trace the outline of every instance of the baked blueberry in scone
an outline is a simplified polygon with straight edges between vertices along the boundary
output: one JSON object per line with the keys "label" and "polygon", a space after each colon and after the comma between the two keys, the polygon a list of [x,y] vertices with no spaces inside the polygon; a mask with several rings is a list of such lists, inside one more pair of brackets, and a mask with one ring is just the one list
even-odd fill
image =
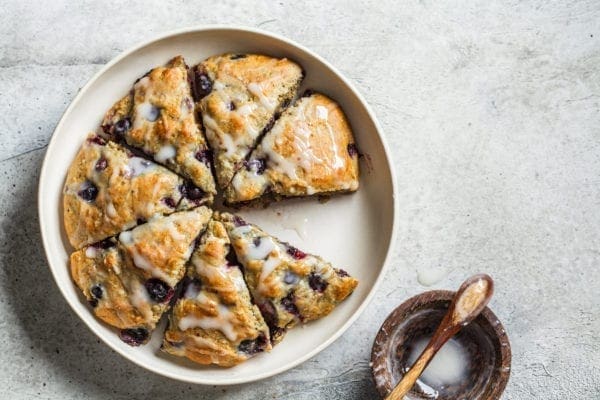
{"label": "baked blueberry in scone", "polygon": [[241,271],[230,245],[226,230],[220,222],[212,220],[209,224],[189,262],[181,296],[177,301],[169,318],[169,325],[163,343],[163,350],[174,355],[184,356],[200,364],[214,364],[226,367],[236,365],[261,352],[270,350],[269,331],[257,307],[253,305]]}
{"label": "baked blueberry in scone", "polygon": [[217,217],[225,226],[238,260],[242,266],[247,285],[266,322],[270,329],[271,340],[274,345],[282,340],[286,331],[299,323],[305,323],[326,316],[356,288],[358,281],[343,270],[334,268],[331,264],[317,256],[306,253],[266,233],[256,226],[245,222],[240,217],[226,213],[217,213]]}
{"label": "baked blueberry in scone", "polygon": [[154,68],[136,82],[130,93],[116,103],[106,114],[101,127],[101,132],[113,140],[122,141],[135,148],[139,149],[159,163],[164,165],[194,183],[210,199],[216,193],[214,179],[211,171],[212,155],[196,120],[187,67],[182,57],[178,56],[169,61],[166,66]]}
{"label": "baked blueberry in scone", "polygon": [[81,290],[92,307],[96,316],[108,324],[120,329],[120,339],[133,346],[143,344],[148,340],[162,314],[167,310],[176,285],[185,275],[185,265],[192,252],[195,240],[206,226],[212,213],[207,207],[200,207],[190,211],[178,212],[165,217],[157,217],[131,230],[120,233],[117,238],[110,238],[77,251],[71,255],[70,262],[72,278]]}
{"label": "baked blueberry in scone", "polygon": [[224,196],[227,203],[246,202],[256,199],[267,193],[275,198],[357,191],[359,184],[359,176],[358,153],[351,129],[340,107],[336,102],[321,94],[312,93],[301,98],[291,107],[285,110],[248,159],[234,177]]}
{"label": "baked blueberry in scone", "polygon": [[167,214],[199,205],[201,201],[197,199],[186,198],[195,188],[191,185],[187,184],[179,177],[165,168],[145,159],[136,157],[124,147],[116,143],[107,141],[91,133],[84,143],[68,171],[63,198],[65,229],[70,242],[76,248],[100,241],[135,226],[140,221],[147,220],[157,215]]}
{"label": "baked blueberry in scone", "polygon": [[214,152],[217,180],[219,188],[225,188],[233,176],[235,171],[254,147],[261,134],[269,129],[276,115],[292,100],[303,77],[303,72],[299,65],[285,58],[280,59],[263,55],[249,54],[225,54],[211,57],[193,68],[192,77],[193,93],[202,115],[202,119],[207,139]]}

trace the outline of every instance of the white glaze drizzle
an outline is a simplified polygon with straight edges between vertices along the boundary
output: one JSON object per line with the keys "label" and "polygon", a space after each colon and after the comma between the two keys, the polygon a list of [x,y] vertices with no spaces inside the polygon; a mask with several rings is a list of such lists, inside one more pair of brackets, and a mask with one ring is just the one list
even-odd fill
{"label": "white glaze drizzle", "polygon": [[85,251],[85,254],[87,258],[92,258],[90,259],[96,258],[98,254],[98,250],[93,246],[88,246]]}
{"label": "white glaze drizzle", "polygon": [[276,249],[276,245],[271,237],[259,237],[260,241],[258,246],[254,246],[254,243],[249,243],[246,249],[247,256],[251,259],[257,260],[261,260],[266,258],[272,251]]}
{"label": "white glaze drizzle", "polygon": [[233,326],[232,321],[236,316],[225,306],[221,304],[217,304],[215,308],[217,312],[217,316],[213,317],[198,317],[191,315],[186,316],[179,320],[178,326],[180,330],[184,331],[191,328],[212,329],[219,330],[226,336],[229,341],[237,341],[237,334]]}
{"label": "white glaze drizzle", "polygon": [[252,82],[253,83],[248,84],[247,88],[252,94],[258,98],[262,106],[266,109],[271,112],[275,112],[276,105],[273,101],[266,96],[265,95],[260,84]]}
{"label": "white glaze drizzle", "polygon": [[167,144],[168,145],[163,145],[159,150],[154,156],[155,160],[161,163],[165,163],[166,161],[175,157],[176,153],[177,153],[176,149],[173,145]]}
{"label": "white glaze drizzle", "polygon": [[129,295],[130,302],[143,316],[146,321],[152,320],[153,316],[152,310],[150,304],[150,299],[147,292],[146,288],[141,284],[135,280],[132,285],[132,291]]}
{"label": "white glaze drizzle", "polygon": [[156,167],[156,164],[153,163],[140,157],[133,157],[130,158],[126,167],[126,174],[128,171],[128,175],[132,177],[138,176]]}

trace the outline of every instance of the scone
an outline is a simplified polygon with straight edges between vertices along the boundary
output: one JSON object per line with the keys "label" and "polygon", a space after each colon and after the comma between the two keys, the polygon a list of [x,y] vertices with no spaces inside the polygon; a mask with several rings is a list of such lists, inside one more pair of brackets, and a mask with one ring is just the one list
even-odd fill
{"label": "scone", "polygon": [[131,228],[137,224],[158,215],[168,214],[199,205],[202,200],[194,199],[186,199],[185,196],[197,189],[185,184],[183,180],[175,174],[152,162],[135,156],[125,148],[113,142],[108,142],[100,137],[90,134],[71,165],[67,175],[63,198],[65,230],[71,244],[77,249],[85,245],[103,240],[120,232]]}
{"label": "scone", "polygon": [[238,364],[261,352],[270,350],[269,331],[257,307],[253,305],[241,271],[231,248],[226,230],[220,222],[212,220],[202,238],[189,263],[181,297],[177,301],[169,318],[170,322],[163,343],[163,350],[174,355],[184,356],[200,364],[213,364],[228,367]]}
{"label": "scone", "polygon": [[357,191],[359,184],[359,176],[358,153],[351,129],[340,107],[336,102],[321,94],[309,93],[284,112],[251,155],[226,189],[224,198],[227,203],[249,202],[269,193],[275,198]]}
{"label": "scone", "polygon": [[178,212],[165,217],[157,217],[129,231],[122,232],[117,238],[111,238],[77,251],[71,255],[70,262],[72,278],[90,303],[96,316],[108,324],[120,329],[120,339],[133,346],[143,344],[148,340],[162,314],[167,310],[176,285],[184,276],[186,263],[192,253],[194,242],[206,226],[211,216],[211,211],[205,207],[200,207],[190,211]]}
{"label": "scone", "polygon": [[225,188],[242,162],[254,147],[261,134],[269,129],[276,115],[292,100],[303,77],[302,69],[295,63],[287,59],[280,59],[256,54],[226,54],[212,57],[193,68],[193,93],[202,115],[202,119],[207,139],[214,153],[217,181],[220,188]]}
{"label": "scone", "polygon": [[205,139],[197,123],[188,75],[188,70],[183,58],[179,56],[174,58],[164,67],[158,67],[153,69],[135,83],[130,93],[116,103],[106,114],[101,129],[103,134],[114,140],[123,141],[135,148],[139,149],[159,163],[164,165],[192,182],[210,199],[216,194],[214,180],[211,170],[212,156]]}
{"label": "scone", "polygon": [[352,293],[359,282],[342,269],[337,269],[319,257],[305,253],[300,250],[269,235],[256,226],[247,223],[237,216],[226,213],[217,213],[217,218],[224,224],[238,259],[242,266],[247,285],[266,322],[270,329],[271,340],[274,345],[282,340],[286,331],[299,323],[305,323],[326,316],[342,301]]}

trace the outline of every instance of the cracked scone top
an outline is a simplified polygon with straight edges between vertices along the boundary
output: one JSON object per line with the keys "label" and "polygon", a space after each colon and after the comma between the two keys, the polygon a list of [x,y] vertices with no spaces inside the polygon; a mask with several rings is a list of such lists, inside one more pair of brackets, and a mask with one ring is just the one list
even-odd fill
{"label": "cracked scone top", "polygon": [[135,226],[139,220],[146,220],[155,216],[193,207],[196,203],[183,197],[181,188],[185,187],[183,180],[175,174],[152,162],[135,156],[125,148],[113,142],[108,142],[94,134],[90,134],[71,165],[67,175],[63,196],[65,230],[72,246],[76,248],[103,240]]}
{"label": "cracked scone top", "polygon": [[299,99],[292,107],[285,110],[245,163],[244,167],[239,170],[226,190],[224,195],[226,202],[231,203],[250,201],[269,193],[277,197],[287,197],[357,191],[359,183],[358,153],[351,129],[342,110],[337,103],[322,94],[311,93]]}
{"label": "cracked scone top", "polygon": [[146,342],[161,316],[168,308],[168,303],[174,292],[175,285],[180,281],[185,272],[185,265],[191,254],[195,240],[204,229],[210,218],[211,212],[207,207],[200,207],[190,211],[178,212],[165,217],[158,217],[129,231],[122,232],[117,238],[111,238],[74,252],[70,260],[72,277],[93,308],[95,315],[105,322],[121,330],[121,339],[132,345],[139,345]]}
{"label": "cracked scone top", "polygon": [[303,78],[302,69],[295,63],[285,58],[281,59],[255,54],[226,54],[211,57],[193,68],[194,98],[198,102],[207,139],[214,153],[217,181],[220,188],[225,188],[245,158],[250,152],[263,132],[269,129],[275,116],[292,100]]}
{"label": "cracked scone top", "polygon": [[166,66],[154,68],[134,84],[131,92],[116,103],[106,114],[102,124],[102,133],[117,141],[123,140],[129,145],[142,151],[152,157],[155,161],[168,167],[192,182],[203,191],[210,203],[216,191],[211,169],[212,156],[196,120],[194,103],[192,99],[187,67],[182,57],[178,56],[169,61]]}
{"label": "cracked scone top", "polygon": [[215,213],[225,226],[235,252],[244,272],[245,279],[253,298],[270,329],[271,341],[275,344],[282,340],[286,331],[299,323],[305,323],[326,316],[341,302],[353,292],[359,282],[344,270],[335,268],[329,263],[317,256],[305,253],[298,249],[273,237],[254,225],[247,223],[237,216],[226,213]]}
{"label": "cracked scone top", "polygon": [[200,364],[215,364],[227,367],[241,363],[256,354],[271,349],[269,338],[269,331],[257,307],[253,305],[241,271],[231,248],[226,230],[220,222],[211,220],[189,262],[181,296],[177,301],[169,318],[169,326],[164,336],[163,350],[171,354],[186,357]]}

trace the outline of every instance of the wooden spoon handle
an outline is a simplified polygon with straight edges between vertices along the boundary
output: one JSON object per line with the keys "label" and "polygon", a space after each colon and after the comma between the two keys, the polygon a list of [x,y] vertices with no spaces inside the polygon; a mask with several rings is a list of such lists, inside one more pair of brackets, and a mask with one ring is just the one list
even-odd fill
{"label": "wooden spoon handle", "polygon": [[432,347],[428,347],[420,356],[407,373],[403,377],[394,389],[386,398],[386,400],[402,400],[406,394],[410,391],[419,377],[425,369],[431,359],[434,355],[435,351]]}

